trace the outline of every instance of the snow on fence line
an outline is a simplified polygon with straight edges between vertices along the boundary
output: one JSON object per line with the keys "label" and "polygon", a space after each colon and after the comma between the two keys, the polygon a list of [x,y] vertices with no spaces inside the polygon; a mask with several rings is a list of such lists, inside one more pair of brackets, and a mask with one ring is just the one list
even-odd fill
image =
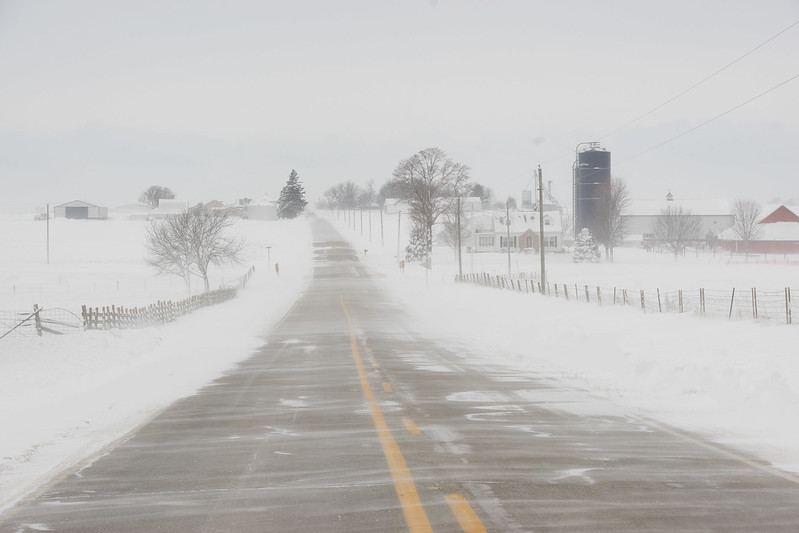
{"label": "snow on fence line", "polygon": [[201,308],[217,304],[235,298],[239,289],[243,289],[254,274],[255,267],[251,267],[234,285],[230,285],[177,301],[160,301],[145,307],[128,307],[112,305],[93,308],[83,304],[80,312],[57,308],[42,308],[35,304],[32,312],[4,312],[0,311],[0,323],[4,324],[8,329],[0,339],[12,333],[42,336],[44,332],[58,335],[75,331],[95,329],[130,329],[141,328],[173,321],[179,317]]}
{"label": "snow on fence line", "polygon": [[753,288],[745,290],[732,289],[728,291],[699,289],[662,292],[658,289],[648,291],[613,288],[594,287],[565,284],[555,284],[547,283],[544,291],[541,282],[527,277],[512,278],[484,273],[475,273],[462,275],[457,281],[520,292],[544,294],[570,300],[583,301],[600,305],[631,305],[639,308],[643,311],[684,313],[689,312],[702,316],[717,316],[731,318],[751,318],[759,320],[772,320],[790,325],[795,311],[791,288],[787,287],[780,291],[764,291]]}

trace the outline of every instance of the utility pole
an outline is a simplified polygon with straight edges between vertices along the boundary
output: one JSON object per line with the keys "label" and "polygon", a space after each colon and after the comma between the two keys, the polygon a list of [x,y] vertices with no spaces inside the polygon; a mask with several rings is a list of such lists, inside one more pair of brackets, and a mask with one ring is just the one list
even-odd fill
{"label": "utility pole", "polygon": [[474,222],[474,204],[472,204],[471,209],[471,240],[470,267],[470,271],[473,275],[474,271],[474,254],[476,243],[476,230]]}
{"label": "utility pole", "polygon": [[47,264],[50,265],[50,211],[49,202],[46,205],[46,221],[47,227],[46,231],[47,235],[46,241],[47,247]]}
{"label": "utility pole", "polygon": [[511,276],[511,261],[510,238],[510,228],[509,205],[509,198],[506,202],[506,221],[505,221],[507,229],[507,237],[506,241],[508,262],[508,278],[512,277]]}
{"label": "utility pole", "polygon": [[540,241],[541,278],[542,290],[545,295],[547,292],[545,262],[544,224],[543,211],[543,191],[542,170],[540,164],[538,167],[539,189],[539,219]]}
{"label": "utility pole", "polygon": [[397,234],[397,259],[398,263],[402,261],[400,254],[400,241],[401,219],[401,210],[398,211]]}
{"label": "utility pole", "polygon": [[462,253],[461,246],[462,248],[461,235],[461,199],[460,195],[457,199],[457,210],[456,214],[457,234],[457,247],[458,257],[459,277],[459,281],[463,280],[462,271]]}

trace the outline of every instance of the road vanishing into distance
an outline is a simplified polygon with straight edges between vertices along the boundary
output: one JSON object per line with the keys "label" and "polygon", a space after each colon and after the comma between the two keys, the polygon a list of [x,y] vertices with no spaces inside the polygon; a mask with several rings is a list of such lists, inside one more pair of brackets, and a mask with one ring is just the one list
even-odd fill
{"label": "road vanishing into distance", "polygon": [[193,396],[178,401],[116,445],[93,457],[0,517],[0,531],[215,532],[490,532],[799,531],[799,478],[750,457],[658,423],[627,414],[610,403],[557,382],[552,377],[469,362],[481,347],[439,342],[414,331],[414,320],[381,287],[380,280],[359,262],[357,254],[325,220],[313,220],[315,259],[313,279],[308,289],[270,333],[263,348]]}

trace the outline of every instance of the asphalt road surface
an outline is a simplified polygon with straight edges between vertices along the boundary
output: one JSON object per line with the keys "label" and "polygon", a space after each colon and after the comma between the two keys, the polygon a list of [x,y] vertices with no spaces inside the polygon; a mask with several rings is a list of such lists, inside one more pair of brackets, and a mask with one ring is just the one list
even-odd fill
{"label": "asphalt road surface", "polygon": [[652,421],[631,416],[605,401],[565,386],[546,376],[469,363],[479,346],[442,345],[415,332],[407,310],[397,307],[328,222],[315,220],[315,275],[309,287],[254,355],[194,395],[177,402],[120,443],[80,466],[0,518],[0,531],[217,532],[341,532],[690,531],[799,531],[799,479],[759,461]]}

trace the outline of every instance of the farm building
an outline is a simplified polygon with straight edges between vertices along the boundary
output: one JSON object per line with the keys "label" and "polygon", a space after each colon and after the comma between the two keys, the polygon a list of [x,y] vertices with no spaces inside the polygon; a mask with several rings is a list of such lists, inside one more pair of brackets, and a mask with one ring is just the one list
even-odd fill
{"label": "farm building", "polygon": [[244,212],[244,217],[250,220],[278,220],[277,207],[277,202],[267,195],[255,200],[246,199],[239,202],[243,206]]}
{"label": "farm building", "polygon": [[[784,205],[766,210],[768,214],[757,224],[758,228],[755,238],[748,243],[748,252],[759,254],[794,254],[799,253],[799,215]],[[724,249],[734,252],[746,252],[746,245],[734,231],[731,227],[719,236],[718,245]]]}
{"label": "farm building", "polygon": [[148,217],[149,220],[158,219],[162,219],[170,216],[179,215],[188,212],[188,205],[186,201],[164,199],[160,199],[157,207],[149,212]]}
{"label": "farm building", "polygon": [[81,219],[91,219],[104,220],[108,218],[108,211],[107,207],[102,207],[79,200],[75,200],[64,204],[58,205],[54,207],[54,218]]}
{"label": "farm building", "polygon": [[653,224],[667,207],[679,208],[681,207],[700,219],[701,223],[699,238],[704,239],[705,235],[711,232],[717,236],[733,225],[732,205],[726,200],[676,199],[670,194],[661,200],[632,200],[628,208],[622,215],[626,236],[625,241],[646,242],[654,239]]}
{"label": "farm building", "polygon": [[[540,248],[540,224],[539,219],[540,211],[512,211],[508,213],[487,211],[473,216],[466,214],[466,225],[470,235],[464,243],[468,251],[483,252],[491,252],[507,250],[509,246],[512,251],[533,251],[538,252]],[[543,212],[544,222],[544,239],[545,249],[549,251],[559,251],[562,247],[562,228],[560,211],[555,210]]]}

